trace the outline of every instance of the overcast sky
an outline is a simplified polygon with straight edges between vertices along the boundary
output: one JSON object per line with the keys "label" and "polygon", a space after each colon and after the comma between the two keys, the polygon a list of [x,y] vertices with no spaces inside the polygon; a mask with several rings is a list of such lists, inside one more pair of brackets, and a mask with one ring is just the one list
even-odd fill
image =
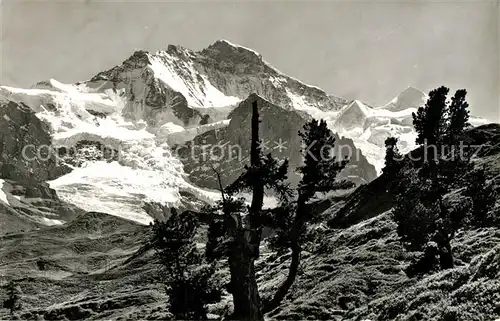
{"label": "overcast sky", "polygon": [[2,0],[2,39],[0,83],[4,85],[27,87],[41,80],[53,78],[63,82],[74,82],[87,79],[99,72],[119,64],[136,49],[154,51],[166,48],[168,44],[177,44],[196,50],[202,49],[220,38],[252,48],[262,54],[264,59],[280,70],[307,83],[318,86],[331,94],[362,100],[374,105],[384,104],[409,85],[419,88],[426,92],[440,85],[446,85],[452,89],[467,88],[473,113],[500,122],[500,8],[498,0],[483,0],[463,2],[437,1],[345,1],[305,3],[275,2],[132,2],[128,1],[106,2],[82,1],[60,2],[24,2],[13,0]]}

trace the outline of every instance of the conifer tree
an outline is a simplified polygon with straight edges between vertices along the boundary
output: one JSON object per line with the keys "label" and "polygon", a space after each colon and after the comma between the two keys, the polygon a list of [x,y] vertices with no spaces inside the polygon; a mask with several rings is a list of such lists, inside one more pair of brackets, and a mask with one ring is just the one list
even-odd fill
{"label": "conifer tree", "polygon": [[[215,219],[209,229],[209,241],[207,245],[207,254],[211,257],[227,256],[231,277],[229,289],[233,297],[234,312],[231,318],[237,320],[263,320],[262,305],[255,274],[255,261],[258,257],[263,223],[262,211],[265,189],[271,189],[275,191],[282,197],[286,198],[290,191],[286,183],[288,167],[288,161],[278,162],[269,154],[264,157],[260,148],[259,125],[259,113],[257,101],[253,101],[252,106],[250,164],[245,166],[243,172],[230,186],[223,188],[219,179],[222,199],[216,207],[209,210],[222,212],[222,219]],[[252,196],[251,205],[245,208],[242,200],[235,196],[244,191],[250,191]]]}
{"label": "conifer tree", "polygon": [[[415,128],[418,134],[417,143],[421,145],[424,157],[422,168],[417,173],[407,170],[396,193],[396,205],[394,209],[394,217],[398,225],[398,233],[405,247],[411,250],[424,250],[427,263],[432,261],[431,254],[436,253],[439,257],[439,262],[441,269],[453,268],[454,264],[451,243],[457,230],[470,222],[477,224],[479,219],[485,216],[492,205],[492,191],[485,187],[485,176],[479,172],[467,178],[466,174],[473,171],[474,165],[470,160],[471,154],[469,150],[457,150],[459,141],[468,125],[469,113],[467,109],[468,105],[465,100],[466,90],[458,90],[454,95],[450,108],[446,100],[446,96],[449,90],[445,87],[441,87],[430,92],[428,100],[424,107],[420,107],[417,114],[413,115]],[[461,197],[459,201],[454,202],[446,196],[452,189],[460,189],[466,185],[465,194],[469,197]]]}
{"label": "conifer tree", "polygon": [[463,134],[464,129],[470,126],[469,119],[469,112],[468,108],[469,106],[466,100],[466,96],[467,92],[464,88],[459,90],[457,90],[451,102],[449,109],[449,120],[447,137],[450,144],[455,144],[460,139],[460,135]]}
{"label": "conifer tree", "polygon": [[424,106],[418,108],[417,113],[413,113],[413,124],[418,136],[417,135],[416,144],[422,144],[433,145],[441,142],[447,128],[446,124],[448,105],[446,99],[449,89],[443,86],[430,91],[428,100]]}
{"label": "conifer tree", "polygon": [[[283,219],[282,223],[290,222],[288,228],[281,229],[287,236],[281,238],[282,244],[288,245],[291,250],[291,261],[287,277],[280,286],[272,298],[264,307],[264,311],[268,312],[278,307],[289,291],[296,279],[300,263],[300,257],[307,224],[313,220],[315,212],[309,204],[316,194],[350,188],[353,184],[344,180],[340,180],[336,177],[348,163],[347,159],[338,160],[334,153],[335,140],[325,121],[313,119],[304,125],[303,131],[299,132],[303,142],[302,156],[304,164],[297,170],[303,175],[297,190],[297,199],[294,205],[286,202],[283,210],[277,212]],[[294,211],[293,218],[286,214],[290,210]],[[288,242],[282,241],[288,238]]]}
{"label": "conifer tree", "polygon": [[[422,146],[423,154],[425,159],[418,176],[406,176],[407,184],[401,184],[396,199],[396,205],[394,211],[394,217],[398,225],[398,233],[405,247],[411,250],[421,250],[430,242],[436,242],[439,253],[441,269],[453,267],[453,260],[450,242],[456,232],[449,211],[445,206],[444,197],[449,191],[450,187],[446,182],[445,172],[439,170],[445,168],[439,162],[441,147],[448,129],[447,121],[448,109],[447,96],[449,89],[442,86],[431,91],[425,106],[419,108],[417,114],[413,114],[413,123],[418,136],[416,142]],[[453,170],[446,173],[452,174]]]}
{"label": "conifer tree", "polygon": [[14,318],[15,312],[15,311],[20,310],[22,305],[21,305],[20,301],[22,292],[20,288],[13,279],[5,286],[5,288],[7,292],[7,298],[3,303],[3,307],[7,309],[9,309],[11,317]]}
{"label": "conifer tree", "polygon": [[385,165],[383,169],[384,174],[392,175],[396,175],[402,163],[402,157],[397,146],[398,139],[395,137],[388,137],[385,141],[386,152],[385,159]]}
{"label": "conifer tree", "polygon": [[169,298],[169,310],[178,320],[207,320],[207,314],[206,304],[220,301],[221,292],[213,283],[211,279],[214,272],[214,265],[204,262],[202,253],[197,250],[194,240],[199,223],[195,216],[186,211],[180,215],[172,208],[172,214],[166,222],[156,221],[153,227],[153,243],[158,257],[164,268],[167,291]]}
{"label": "conifer tree", "polygon": [[[288,161],[279,162],[270,155],[263,156],[259,148],[258,123],[258,106],[254,102],[252,116],[252,141],[250,155],[250,164],[235,182],[226,188],[222,186],[219,174],[215,171],[218,178],[222,197],[217,205],[209,208],[206,212],[223,214],[215,217],[209,228],[209,240],[206,248],[207,256],[214,259],[227,256],[231,275],[229,290],[233,294],[234,312],[230,319],[247,320],[263,320],[263,314],[275,309],[283,300],[296,279],[307,225],[314,219],[314,208],[310,203],[318,193],[323,193],[353,187],[352,183],[340,180],[336,177],[347,164],[347,159],[337,159],[334,154],[334,146],[335,140],[325,121],[313,120],[307,123],[299,134],[303,141],[302,150],[304,165],[297,169],[303,176],[294,195],[286,183],[288,166]],[[290,249],[292,253],[288,275],[269,301],[262,305],[256,281],[254,265],[261,240],[261,229],[265,226],[273,227],[277,232],[277,238],[273,239],[273,245],[278,246],[281,250]],[[276,209],[262,211],[264,190],[272,190],[279,196],[280,204]],[[252,201],[249,207],[244,207],[244,201],[236,196],[243,191],[252,191]]]}
{"label": "conifer tree", "polygon": [[467,218],[467,224],[473,227],[485,227],[499,224],[500,222],[498,217],[489,217],[489,210],[492,209],[495,204],[498,197],[493,185],[488,181],[486,171],[483,167],[474,171],[467,176],[466,185],[466,189],[464,194],[470,201],[467,209],[470,214]]}

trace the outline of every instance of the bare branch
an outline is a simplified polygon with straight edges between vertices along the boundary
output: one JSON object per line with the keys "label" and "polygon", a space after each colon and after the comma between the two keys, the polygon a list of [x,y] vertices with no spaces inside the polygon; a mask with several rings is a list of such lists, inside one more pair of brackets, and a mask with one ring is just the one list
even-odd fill
{"label": "bare branch", "polygon": [[219,189],[221,193],[223,203],[225,204],[226,202],[226,198],[224,192],[224,188],[223,188],[220,174],[215,168],[212,163],[210,165],[212,169],[215,173],[217,177],[219,186]]}

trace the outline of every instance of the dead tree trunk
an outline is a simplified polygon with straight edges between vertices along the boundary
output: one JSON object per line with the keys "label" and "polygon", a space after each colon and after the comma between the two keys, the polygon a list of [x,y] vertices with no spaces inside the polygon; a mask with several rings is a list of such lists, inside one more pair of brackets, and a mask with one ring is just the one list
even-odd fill
{"label": "dead tree trunk", "polygon": [[233,297],[234,309],[234,313],[231,318],[237,320],[263,320],[263,315],[261,311],[261,302],[256,279],[254,263],[255,259],[255,247],[251,245],[251,240],[255,237],[252,230],[245,230],[240,228],[236,230],[234,242],[229,254],[229,264],[231,275],[231,279],[230,290]]}
{"label": "dead tree trunk", "polygon": [[238,226],[229,234],[233,239],[228,259],[231,275],[231,280],[230,289],[232,293],[234,306],[234,313],[232,318],[238,320],[263,320],[263,316],[260,297],[255,272],[255,261],[259,254],[259,248],[261,240],[261,226],[260,215],[262,210],[264,194],[264,185],[260,170],[261,162],[259,134],[259,118],[257,102],[255,101],[252,106],[250,166],[251,175],[248,175],[253,194],[250,209],[248,227]]}

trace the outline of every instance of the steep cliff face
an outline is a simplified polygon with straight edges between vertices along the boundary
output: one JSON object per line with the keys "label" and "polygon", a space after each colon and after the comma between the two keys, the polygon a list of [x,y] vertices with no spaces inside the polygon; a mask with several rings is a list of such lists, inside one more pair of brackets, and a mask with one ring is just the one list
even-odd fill
{"label": "steep cliff face", "polygon": [[205,73],[213,84],[221,91],[230,96],[234,96],[245,99],[250,93],[255,93],[274,104],[287,109],[304,109],[317,108],[324,111],[333,111],[338,110],[348,102],[344,99],[329,95],[319,88],[305,84],[280,72],[264,60],[260,54],[250,49],[233,44],[225,40],[220,40],[198,53],[196,62],[201,66],[200,70]]}
{"label": "steep cliff face", "polygon": [[[168,61],[169,56],[160,54],[156,57],[144,51],[137,51],[120,65],[98,74],[85,84],[90,88],[97,91],[104,91],[111,88],[114,92],[121,91],[124,98],[124,106],[122,112],[126,119],[135,121],[146,120],[148,124],[153,126],[160,125],[168,121],[173,121],[181,125],[189,125],[202,118],[200,114],[188,106],[189,102],[180,87],[182,81],[177,84],[173,81],[168,81],[176,71],[182,72],[182,67]],[[193,79],[187,78],[184,82],[189,82]]]}
{"label": "steep cliff face", "polygon": [[348,102],[344,99],[326,94],[323,90],[303,83],[280,72],[264,61],[261,55],[252,50],[221,40],[200,51],[193,51],[179,46],[169,45],[167,50],[150,53],[143,51],[137,51],[120,65],[98,74],[85,84],[90,88],[97,90],[113,89],[118,90],[124,89],[127,100],[123,113],[129,118],[135,120],[143,118],[151,125],[161,125],[169,121],[184,126],[192,126],[198,124],[203,118],[202,112],[197,108],[221,107],[235,105],[253,92],[284,109],[310,109],[322,111],[336,111]]}
{"label": "steep cliff face", "polygon": [[[227,127],[210,131],[196,137],[182,146],[176,147],[183,162],[185,171],[189,176],[190,180],[199,186],[216,189],[218,185],[212,166],[221,174],[223,184],[227,185],[236,179],[242,172],[244,165],[248,164],[248,160],[250,148],[250,136],[251,128],[250,123],[252,102],[257,101],[261,120],[260,126],[263,154],[271,153],[277,159],[288,159],[290,163],[289,179],[292,184],[297,184],[301,177],[294,170],[302,164],[301,145],[301,140],[298,134],[302,129],[305,122],[311,118],[307,113],[294,110],[287,110],[275,105],[256,94],[252,94],[230,113]],[[375,168],[367,162],[361,151],[355,147],[350,139],[342,138],[335,134],[336,139],[334,151],[338,157],[350,157],[351,161],[339,176],[358,183],[365,183],[375,178],[376,174]]]}
{"label": "steep cliff face", "polygon": [[[48,180],[54,179],[70,171],[69,167],[56,162],[55,156],[50,154],[51,138],[48,125],[39,120],[34,113],[28,106],[10,101],[6,102],[0,101],[0,157],[1,165],[0,169],[1,177],[18,181],[42,182]],[[40,157],[36,157],[39,152]]]}
{"label": "steep cliff face", "polygon": [[60,200],[54,190],[50,188],[46,181],[59,177],[72,171],[69,167],[58,162],[55,156],[51,151],[51,139],[48,126],[37,118],[32,110],[27,106],[13,102],[0,101],[0,232],[4,233],[37,227],[43,225],[57,225],[73,218],[82,211],[75,207]]}

